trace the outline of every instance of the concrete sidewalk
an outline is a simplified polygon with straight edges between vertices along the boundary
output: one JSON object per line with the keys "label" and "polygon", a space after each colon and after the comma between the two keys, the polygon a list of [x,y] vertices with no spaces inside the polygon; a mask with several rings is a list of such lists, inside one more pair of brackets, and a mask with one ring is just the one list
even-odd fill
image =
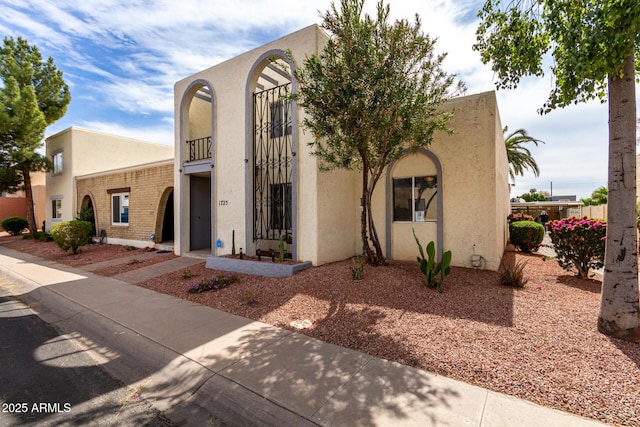
{"label": "concrete sidewalk", "polygon": [[7,291],[27,302],[44,319],[65,333],[80,335],[97,362],[180,425],[297,426],[311,425],[332,426],[542,426],[595,426],[604,424],[542,406],[313,339],[293,332],[250,320],[82,270],[58,264],[0,246],[0,272],[13,278],[14,282]]}

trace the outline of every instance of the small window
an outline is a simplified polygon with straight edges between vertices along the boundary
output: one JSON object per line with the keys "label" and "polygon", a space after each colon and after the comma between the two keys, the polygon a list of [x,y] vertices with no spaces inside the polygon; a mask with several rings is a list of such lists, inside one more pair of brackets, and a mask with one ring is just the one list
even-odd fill
{"label": "small window", "polygon": [[279,100],[271,103],[271,116],[270,114],[271,122],[271,129],[270,134],[271,138],[276,138],[291,134],[292,130],[291,121],[291,102],[289,101]]}
{"label": "small window", "polygon": [[423,222],[428,221],[437,220],[437,176],[430,175],[428,176],[420,176],[405,178],[393,178],[393,207],[394,205],[393,221]]}
{"label": "small window", "polygon": [[60,199],[53,199],[52,201],[51,199],[52,207],[52,219],[61,219],[62,217],[62,200]]}
{"label": "small window", "polygon": [[58,152],[53,154],[52,158],[53,166],[53,173],[54,175],[59,174],[61,174],[63,170],[63,154],[62,152]]}
{"label": "small window", "polygon": [[112,194],[112,225],[128,225],[129,201],[129,193],[121,193],[119,194]]}

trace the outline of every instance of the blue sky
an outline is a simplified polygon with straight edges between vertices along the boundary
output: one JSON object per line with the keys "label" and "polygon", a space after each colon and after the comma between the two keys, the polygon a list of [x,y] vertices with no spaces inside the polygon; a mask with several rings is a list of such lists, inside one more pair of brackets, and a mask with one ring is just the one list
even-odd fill
{"label": "blue sky", "polygon": [[[36,44],[45,58],[51,55],[71,88],[72,100],[66,116],[47,129],[47,137],[72,125],[165,144],[173,145],[173,84],[182,78],[313,23],[320,23],[319,11],[328,10],[330,0],[305,1],[295,0],[268,1],[262,0],[138,0],[0,0],[0,32],[3,36],[24,37],[32,44]],[[542,116],[537,114],[553,85],[551,74],[541,78],[525,78],[518,89],[497,92],[502,123],[512,130],[523,128],[546,144],[531,148],[541,170],[539,179],[529,173],[517,179],[511,195],[518,195],[532,188],[549,191],[553,185],[553,195],[573,194],[587,198],[593,190],[607,183],[607,106],[596,102],[574,106]],[[393,17],[412,18],[417,12],[421,17],[424,31],[439,38],[436,48],[449,54],[443,66],[464,81],[470,94],[494,89],[493,73],[472,50],[477,25],[476,12],[484,2],[471,0],[389,0]],[[367,9],[373,12],[377,1],[367,0]]]}

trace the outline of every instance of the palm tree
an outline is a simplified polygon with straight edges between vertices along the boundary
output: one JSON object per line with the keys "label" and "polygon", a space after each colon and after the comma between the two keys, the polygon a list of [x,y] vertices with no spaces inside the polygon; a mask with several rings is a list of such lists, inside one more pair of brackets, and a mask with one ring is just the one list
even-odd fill
{"label": "palm tree", "polygon": [[591,206],[589,205],[595,206],[600,205],[607,204],[608,198],[608,188],[602,186],[597,189],[593,191],[590,198],[581,199],[581,200],[585,206]]}
{"label": "palm tree", "polygon": [[[507,157],[509,165],[509,175],[514,180],[517,175],[524,176],[524,169],[531,169],[537,178],[539,175],[539,169],[537,164],[530,151],[521,144],[532,142],[537,146],[539,142],[544,144],[544,141],[536,139],[528,135],[526,130],[522,129],[518,129],[505,137],[505,142],[507,153]],[[502,132],[506,134],[508,130],[507,125]]]}

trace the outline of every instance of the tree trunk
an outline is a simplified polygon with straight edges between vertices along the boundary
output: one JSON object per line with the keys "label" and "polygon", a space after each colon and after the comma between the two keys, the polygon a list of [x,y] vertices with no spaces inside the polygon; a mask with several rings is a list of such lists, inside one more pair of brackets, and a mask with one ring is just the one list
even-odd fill
{"label": "tree trunk", "polygon": [[363,246],[363,253],[367,260],[367,263],[374,265],[375,259],[374,254],[369,245],[368,232],[368,212],[367,206],[371,203],[368,199],[368,193],[367,189],[368,185],[368,169],[365,164],[363,168],[362,184],[363,182],[361,202],[361,235]]}
{"label": "tree trunk", "polygon": [[636,129],[635,125],[636,113],[635,97],[634,54],[626,59],[623,78],[617,78],[610,75],[608,80],[609,92],[609,151],[608,210],[604,275],[602,287],[600,310],[598,318],[598,330],[604,334],[630,341],[640,342],[640,299],[638,283],[637,236],[636,219]]}
{"label": "tree trunk", "polygon": [[29,168],[26,164],[22,169],[24,183],[24,187],[26,198],[26,213],[29,231],[33,236],[37,231],[37,226],[35,218],[34,206],[33,199],[33,194],[31,185],[30,172]]}
{"label": "tree trunk", "polygon": [[371,201],[372,197],[372,193],[368,193],[367,198],[367,202],[366,209],[368,216],[369,235],[370,235],[371,242],[373,245],[373,250],[376,253],[372,253],[372,258],[370,264],[376,266],[385,265],[386,263],[379,241],[377,233],[374,222]]}

